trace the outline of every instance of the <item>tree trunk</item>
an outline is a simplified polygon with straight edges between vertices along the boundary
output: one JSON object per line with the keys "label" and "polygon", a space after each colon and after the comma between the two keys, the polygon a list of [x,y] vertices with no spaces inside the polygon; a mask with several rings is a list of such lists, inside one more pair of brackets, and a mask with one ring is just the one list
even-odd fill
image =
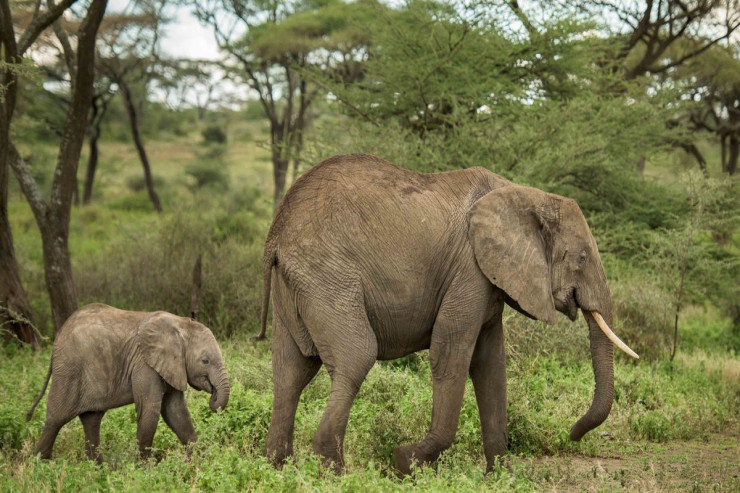
{"label": "tree trunk", "polygon": [[729,148],[727,166],[727,172],[729,175],[733,175],[737,172],[738,160],[740,156],[740,138],[736,135],[731,135],[729,139]]}
{"label": "tree trunk", "polygon": [[77,308],[76,288],[74,283],[68,247],[68,228],[51,222],[42,230],[43,250],[43,256],[45,268],[45,278],[47,289],[50,295],[51,309],[55,332],[59,330],[67,319]]}
{"label": "tree trunk", "polygon": [[98,147],[99,129],[97,125],[93,125],[89,138],[89,153],[83,196],[83,204],[89,204],[92,198],[93,186],[98,160],[99,154]]}
{"label": "tree trunk", "polygon": [[273,209],[276,211],[284,193],[286,178],[289,166],[289,160],[281,157],[279,151],[273,151],[273,170],[274,186]]}
{"label": "tree trunk", "polygon": [[38,185],[15,148],[11,162],[22,190],[32,210],[41,234],[46,283],[52,310],[52,315],[56,333],[76,308],[77,302],[68,247],[69,224],[77,171],[93,94],[96,36],[106,8],[107,0],[92,0],[78,32],[77,60],[73,94],[68,110],[51,188],[51,197],[47,203],[43,200]]}
{"label": "tree trunk", "polygon": [[193,284],[191,292],[191,301],[190,316],[192,320],[199,320],[200,311],[202,276],[202,254],[199,254],[196,260],[193,271]]}
{"label": "tree trunk", "polygon": [[138,116],[129,87],[122,79],[118,81],[120,87],[129,119],[135,145],[144,169],[146,187],[151,201],[156,211],[160,213],[163,211],[159,197],[155,190],[149,162],[143,142],[140,133],[138,121]]}
{"label": "tree trunk", "polygon": [[11,230],[8,217],[8,168],[7,159],[4,155],[0,160],[0,279],[3,279],[0,283],[0,332],[12,334],[22,342],[30,344],[36,350],[39,346],[38,335],[31,324],[24,321],[31,321],[31,309],[19,275],[19,271],[15,255]]}
{"label": "tree trunk", "polygon": [[[83,197],[82,201],[84,205],[89,204],[92,198],[93,185],[99,157],[98,141],[101,129],[100,128],[102,117],[106,111],[108,103],[104,96],[96,96],[93,97],[89,127],[89,153],[84,186]],[[102,101],[102,108],[97,104]]]}
{"label": "tree trunk", "polygon": [[[12,232],[9,220],[8,206],[9,194],[10,124],[14,111],[18,86],[16,75],[6,66],[0,73],[0,83],[5,89],[4,97],[0,103],[0,332],[13,335],[23,342],[30,344],[36,350],[39,346],[38,335],[31,324],[24,322],[32,320],[30,305],[26,294],[23,288],[15,255]],[[7,63],[15,63],[20,62],[8,2],[0,2],[0,44],[3,61]]]}

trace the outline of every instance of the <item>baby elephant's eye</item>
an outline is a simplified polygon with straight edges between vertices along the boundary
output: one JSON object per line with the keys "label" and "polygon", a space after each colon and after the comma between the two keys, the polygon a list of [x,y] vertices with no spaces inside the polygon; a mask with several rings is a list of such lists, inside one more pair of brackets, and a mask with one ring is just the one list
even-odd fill
{"label": "baby elephant's eye", "polygon": [[586,252],[581,252],[579,256],[579,264],[582,265],[586,262],[587,256]]}
{"label": "baby elephant's eye", "polygon": [[207,365],[210,363],[210,362],[208,358],[204,358],[201,360],[202,364]]}

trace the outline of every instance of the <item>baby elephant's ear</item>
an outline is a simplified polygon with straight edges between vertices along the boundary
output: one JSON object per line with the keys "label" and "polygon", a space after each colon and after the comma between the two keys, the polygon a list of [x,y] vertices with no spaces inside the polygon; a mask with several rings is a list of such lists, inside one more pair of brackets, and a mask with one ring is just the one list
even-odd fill
{"label": "baby elephant's ear", "polygon": [[170,314],[163,312],[155,312],[141,322],[137,330],[138,345],[145,363],[152,368],[171,386],[180,391],[185,391],[187,387],[187,376],[185,362],[185,343],[175,321]]}

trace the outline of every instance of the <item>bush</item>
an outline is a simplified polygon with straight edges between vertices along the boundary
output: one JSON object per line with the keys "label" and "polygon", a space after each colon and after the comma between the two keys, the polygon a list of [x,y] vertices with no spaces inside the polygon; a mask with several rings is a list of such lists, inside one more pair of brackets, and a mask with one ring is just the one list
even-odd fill
{"label": "bush", "polygon": [[219,190],[224,190],[228,189],[229,183],[228,171],[223,164],[217,161],[212,161],[208,162],[199,160],[189,163],[185,169],[186,174],[194,180],[194,185],[190,188],[198,189],[203,188],[208,186],[213,187]]}
{"label": "bush", "polygon": [[[133,175],[129,175],[126,179],[126,186],[130,191],[137,192],[141,191],[146,190],[146,183],[145,176],[138,174]],[[165,186],[165,182],[163,178],[158,175],[152,174],[152,179],[155,189],[159,189]]]}
{"label": "bush", "polygon": [[103,302],[124,309],[147,310],[163,310],[182,315],[189,314],[193,266],[198,255],[203,254],[203,279],[201,297],[201,319],[218,336],[226,336],[238,332],[255,331],[258,324],[260,301],[262,242],[269,218],[254,215],[249,228],[242,230],[235,226],[227,236],[215,226],[229,213],[220,209],[210,213],[184,209],[160,219],[143,219],[132,224],[120,224],[117,235],[111,238],[103,249],[75,259],[74,268],[80,303]]}
{"label": "bush", "polygon": [[11,407],[2,406],[0,409],[0,449],[11,450],[16,450],[21,448],[22,443],[26,436],[27,432],[25,421],[22,415],[22,411],[15,406]]}
{"label": "bush", "polygon": [[220,125],[214,124],[206,127],[201,131],[202,137],[203,135],[204,142],[209,144],[212,143],[224,144],[227,140],[227,136],[225,132]]}

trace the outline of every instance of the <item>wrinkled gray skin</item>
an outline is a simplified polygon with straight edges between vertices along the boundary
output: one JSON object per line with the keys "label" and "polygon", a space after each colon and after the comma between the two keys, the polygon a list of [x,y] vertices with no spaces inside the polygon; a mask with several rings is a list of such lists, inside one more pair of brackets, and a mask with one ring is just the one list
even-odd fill
{"label": "wrinkled gray skin", "polygon": [[53,377],[47,403],[46,423],[35,452],[45,459],[51,458],[53,445],[60,428],[78,415],[84,427],[87,456],[101,463],[104,458],[99,448],[101,420],[108,409],[135,403],[137,414],[137,437],[142,460],[148,457],[160,415],[185,446],[198,440],[183,395],[188,386],[211,393],[210,407],[213,412],[226,407],[229,398],[230,386],[219,345],[209,329],[196,321],[164,312],[137,312],[125,311],[101,304],[92,304],[79,309],[65,323],[54,341],[50,373]]}
{"label": "wrinkled gray skin", "polygon": [[394,449],[395,466],[402,473],[410,473],[413,459],[422,465],[433,462],[452,442],[457,429],[466,378],[471,376],[480,413],[487,470],[507,451],[505,357],[502,313],[505,303],[533,318],[554,324],[558,310],[574,321],[581,307],[590,329],[591,353],[596,383],[592,407],[570,430],[574,441],[607,419],[614,396],[612,343],[601,333],[590,311],[597,311],[612,326],[612,302],[598,251],[583,214],[573,200],[514,184],[482,168],[424,175],[399,168],[379,158],[367,155],[344,155],[326,160],[302,176],[285,196],[278,209],[265,245],[265,291],[263,299],[263,338],[270,290],[273,298],[273,344],[274,400],[265,453],[278,464],[292,454],[295,413],[301,392],[324,363],[331,377],[331,389],[326,409],[313,441],[314,451],[340,471],[343,467],[343,441],[351,405],[366,375],[376,360],[389,360],[428,348],[433,379],[433,407],[430,431],[421,441]]}

